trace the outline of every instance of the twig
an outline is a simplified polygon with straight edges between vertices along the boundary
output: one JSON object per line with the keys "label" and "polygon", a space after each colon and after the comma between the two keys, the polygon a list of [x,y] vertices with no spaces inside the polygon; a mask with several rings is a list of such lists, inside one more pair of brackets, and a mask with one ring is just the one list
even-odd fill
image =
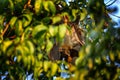
{"label": "twig", "polygon": [[31,0],[27,0],[29,1],[24,5],[24,9],[26,9],[29,5],[30,7]]}
{"label": "twig", "polygon": [[120,18],[120,16],[115,15],[111,13],[109,13],[109,14],[118,18]]}
{"label": "twig", "polygon": [[2,33],[2,35],[3,37],[6,32],[9,26],[9,23],[7,23],[5,28]]}
{"label": "twig", "polygon": [[[111,2],[110,1],[106,3],[106,7],[108,7],[115,3],[117,0],[114,0],[112,3],[109,4],[108,3]],[[107,4],[108,4],[108,5]]]}
{"label": "twig", "polygon": [[106,5],[110,3],[112,1],[110,0],[105,3]]}

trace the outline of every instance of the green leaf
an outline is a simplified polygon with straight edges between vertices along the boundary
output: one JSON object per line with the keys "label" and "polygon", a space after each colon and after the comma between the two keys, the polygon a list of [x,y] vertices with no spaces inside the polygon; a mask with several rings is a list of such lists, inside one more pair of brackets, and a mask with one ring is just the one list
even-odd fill
{"label": "green leaf", "polygon": [[35,2],[34,6],[36,14],[40,13],[40,12],[42,9],[42,0],[35,0]]}
{"label": "green leaf", "polygon": [[53,46],[53,45],[52,41],[48,40],[47,41],[46,52],[49,52]]}
{"label": "green leaf", "polygon": [[27,46],[28,50],[29,48],[29,53],[32,54],[33,54],[35,50],[34,47],[33,43],[30,41],[26,41],[25,46]]}
{"label": "green leaf", "polygon": [[60,39],[64,39],[63,38],[65,35],[67,27],[66,25],[62,24],[63,25],[59,25],[59,35]]}
{"label": "green leaf", "polygon": [[58,32],[58,26],[50,26],[49,28],[49,32],[51,36],[55,36]]}
{"label": "green leaf", "polygon": [[52,21],[54,25],[55,24],[61,21],[61,16],[54,16],[56,17],[52,17]]}
{"label": "green leaf", "polygon": [[54,34],[54,30],[53,26],[50,26],[49,28],[49,32],[51,36],[52,36],[56,35]]}
{"label": "green leaf", "polygon": [[16,23],[16,28],[15,33],[16,31],[17,35],[20,35],[18,36],[22,35],[23,29],[23,24],[21,20],[18,20]]}
{"label": "green leaf", "polygon": [[[20,45],[19,44],[16,48],[16,52],[18,56],[24,55],[24,51],[22,46]],[[18,61],[19,61],[19,60],[18,59]]]}
{"label": "green leaf", "polygon": [[23,14],[23,27],[26,27],[31,23],[32,19],[32,13],[28,14]]}
{"label": "green leaf", "polygon": [[11,12],[12,11],[13,13],[14,9],[14,4],[12,0],[9,0]]}
{"label": "green leaf", "polygon": [[41,60],[43,56],[42,52],[41,54],[40,52],[37,57],[38,57],[38,60]]}
{"label": "green leaf", "polygon": [[29,71],[30,68],[31,63],[32,65],[32,60],[31,62],[32,59],[30,55],[28,56],[27,57],[27,68]]}
{"label": "green leaf", "polygon": [[53,2],[51,1],[44,1],[43,4],[45,10],[49,12],[51,11],[51,12],[53,16],[56,12],[56,8]]}
{"label": "green leaf", "polygon": [[11,18],[10,22],[10,26],[13,27],[14,27],[15,24],[17,20],[17,16],[16,18],[15,16]]}
{"label": "green leaf", "polygon": [[31,54],[29,51],[29,48],[25,45],[23,45],[21,46],[24,52],[23,56],[27,56]]}
{"label": "green leaf", "polygon": [[[35,63],[34,74],[34,78],[38,77],[39,76],[41,72],[43,72],[42,66],[43,68],[43,62],[41,61],[37,61],[37,59]],[[35,79],[37,80],[39,78]]]}
{"label": "green leaf", "polygon": [[3,13],[4,11],[7,12],[4,10],[6,6],[7,8],[9,4],[9,1],[7,0],[0,0],[0,13]]}
{"label": "green leaf", "polygon": [[[18,55],[27,56],[33,54],[34,50],[33,47],[30,42],[24,41],[26,42],[23,42],[16,47],[16,51]],[[31,50],[30,51],[30,49],[31,49]],[[31,51],[32,51],[32,52],[31,53]]]}
{"label": "green leaf", "polygon": [[50,17],[46,17],[42,19],[42,22],[45,24],[49,24],[51,21]]}
{"label": "green leaf", "polygon": [[80,20],[82,20],[86,18],[87,14],[87,10],[84,8],[83,8],[81,13],[80,14]]}
{"label": "green leaf", "polygon": [[32,36],[36,38],[38,38],[42,36],[46,31],[48,29],[45,25],[41,24],[36,26],[35,26],[34,30],[33,28]]}
{"label": "green leaf", "polygon": [[79,53],[79,57],[76,61],[75,64],[78,66],[84,66],[82,65],[81,65],[83,61],[84,60],[86,55],[84,50],[82,49]]}
{"label": "green leaf", "polygon": [[94,40],[98,38],[99,36],[99,32],[96,30],[91,30],[91,32],[87,35],[93,40]]}
{"label": "green leaf", "polygon": [[48,1],[49,5],[49,8],[53,15],[55,15],[56,11],[56,8],[54,3],[52,2],[54,1]]}
{"label": "green leaf", "polygon": [[27,56],[22,56],[22,59],[25,67],[27,67],[28,63],[28,59]]}
{"label": "green leaf", "polygon": [[32,31],[32,27],[30,26],[29,26],[25,29],[24,33],[25,39],[28,39],[30,36]]}
{"label": "green leaf", "polygon": [[64,37],[66,32],[67,26],[63,24],[62,24],[58,26],[50,26],[49,28],[49,32],[51,36],[56,36],[58,41],[62,41]]}
{"label": "green leaf", "polygon": [[78,9],[72,9],[72,14],[74,18],[73,22],[75,20],[76,20],[77,15],[78,11]]}
{"label": "green leaf", "polygon": [[[3,25],[5,16],[1,15],[0,16],[0,25]],[[0,29],[1,31],[1,27]]]}

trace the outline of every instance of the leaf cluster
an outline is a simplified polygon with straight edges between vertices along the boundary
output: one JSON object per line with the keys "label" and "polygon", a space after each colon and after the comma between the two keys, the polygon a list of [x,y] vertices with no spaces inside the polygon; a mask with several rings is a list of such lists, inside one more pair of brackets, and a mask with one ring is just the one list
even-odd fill
{"label": "leaf cluster", "polygon": [[[120,28],[114,28],[114,22],[110,18],[103,0],[71,0],[68,5],[65,0],[0,0],[0,56],[0,80],[4,75],[6,80],[24,80],[30,75],[32,75],[32,78],[36,80],[47,80],[45,79],[52,80],[54,77],[57,80],[94,80],[102,80],[100,79],[106,80],[115,79],[113,80],[119,79],[120,73],[119,65],[120,59],[120,49],[119,51],[120,44],[119,40],[120,40]],[[85,44],[81,47],[77,54],[77,58],[74,62],[74,65],[64,60],[57,60],[53,61],[49,58],[49,54],[51,50],[54,46],[54,44],[59,43],[60,47],[62,45],[65,38],[66,32],[72,29],[70,24],[71,23],[80,27],[84,32]],[[64,72],[68,77],[61,76]],[[75,54],[71,50],[71,54]],[[53,55],[59,55],[59,50],[58,54]],[[61,66],[64,68],[62,70]]]}

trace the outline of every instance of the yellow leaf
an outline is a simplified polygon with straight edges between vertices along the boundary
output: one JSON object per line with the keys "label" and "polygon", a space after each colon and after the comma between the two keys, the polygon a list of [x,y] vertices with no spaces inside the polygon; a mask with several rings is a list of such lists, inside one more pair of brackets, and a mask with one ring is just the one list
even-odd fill
{"label": "yellow leaf", "polygon": [[23,32],[22,23],[22,21],[20,20],[18,21],[19,27],[20,28],[18,28],[20,33]]}
{"label": "yellow leaf", "polygon": [[51,36],[52,36],[56,35],[54,34],[54,30],[53,26],[50,26],[49,28],[49,32]]}
{"label": "yellow leaf", "polygon": [[88,65],[89,69],[92,69],[93,67],[93,63],[92,59],[88,59]]}
{"label": "yellow leaf", "polygon": [[31,57],[32,66],[34,66],[35,62],[35,58],[32,54]]}
{"label": "yellow leaf", "polygon": [[15,23],[17,19],[17,17],[12,17],[10,21],[10,26],[13,27],[14,27]]}
{"label": "yellow leaf", "polygon": [[112,52],[110,52],[109,57],[110,55],[110,60],[114,61],[115,59],[115,54]]}
{"label": "yellow leaf", "polygon": [[51,76],[54,76],[58,68],[58,65],[56,63],[52,63],[51,67],[52,65],[51,70]]}
{"label": "yellow leaf", "polygon": [[80,20],[86,19],[85,18],[87,14],[87,10],[84,8],[83,8],[81,13],[80,14]]}
{"label": "yellow leaf", "polygon": [[76,16],[78,12],[78,10],[74,9],[72,9],[72,14],[74,18],[75,21],[76,17]]}
{"label": "yellow leaf", "polygon": [[35,0],[35,4],[34,5],[35,11],[37,14],[41,11],[42,7],[42,0]]}
{"label": "yellow leaf", "polygon": [[43,4],[45,10],[49,12],[50,10],[49,9],[49,5],[48,1],[44,1]]}
{"label": "yellow leaf", "polygon": [[96,57],[95,60],[95,61],[97,64],[101,64],[101,58],[100,57]]}
{"label": "yellow leaf", "polygon": [[75,64],[78,65],[84,60],[85,56],[85,53],[82,49],[79,53],[79,56],[76,61]]}
{"label": "yellow leaf", "polygon": [[3,46],[3,52],[7,52],[6,51],[8,48],[13,42],[11,41],[4,41]]}
{"label": "yellow leaf", "polygon": [[51,62],[49,61],[44,61],[44,66],[43,67],[45,72],[49,71],[48,70],[51,66]]}
{"label": "yellow leaf", "polygon": [[43,54],[39,53],[37,57],[38,57],[38,60],[41,60],[43,56]]}
{"label": "yellow leaf", "polygon": [[17,55],[17,61],[20,62],[22,58],[23,57],[19,55],[18,57]]}
{"label": "yellow leaf", "polygon": [[22,34],[23,30],[23,24],[21,20],[18,20],[17,23],[19,25],[16,25],[16,33],[20,36]]}
{"label": "yellow leaf", "polygon": [[91,49],[91,45],[88,45],[85,50],[87,54],[89,54]]}
{"label": "yellow leaf", "polygon": [[29,53],[32,54],[34,53],[34,48],[35,50],[33,43],[30,41],[26,41],[25,46],[27,46],[28,50],[29,48]]}

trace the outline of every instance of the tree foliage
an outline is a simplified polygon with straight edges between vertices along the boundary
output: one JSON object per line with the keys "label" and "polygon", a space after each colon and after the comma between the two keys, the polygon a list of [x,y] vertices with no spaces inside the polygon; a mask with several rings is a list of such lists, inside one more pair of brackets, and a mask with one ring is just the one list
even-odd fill
{"label": "tree foliage", "polygon": [[[111,9],[108,9],[103,0],[71,0],[68,5],[65,0],[0,0],[0,78],[7,80],[24,80],[30,75],[32,75],[32,78],[36,80],[53,80],[54,77],[57,80],[96,80],[115,80],[119,79],[120,74],[120,70],[118,65],[120,61],[120,28],[114,28],[115,22],[112,21],[108,14]],[[77,36],[77,40],[80,44],[80,50],[75,50],[71,44],[75,42],[68,42],[76,36],[74,35],[68,40],[69,35],[66,40],[66,35],[72,33],[71,31],[75,32]],[[60,50],[63,46],[62,45],[66,46],[68,51]],[[65,79],[61,74],[65,72],[68,75]],[[65,60],[62,60],[64,56]],[[65,68],[63,70],[61,66]],[[72,64],[71,60],[74,61]],[[74,28],[73,30],[72,25]]]}

